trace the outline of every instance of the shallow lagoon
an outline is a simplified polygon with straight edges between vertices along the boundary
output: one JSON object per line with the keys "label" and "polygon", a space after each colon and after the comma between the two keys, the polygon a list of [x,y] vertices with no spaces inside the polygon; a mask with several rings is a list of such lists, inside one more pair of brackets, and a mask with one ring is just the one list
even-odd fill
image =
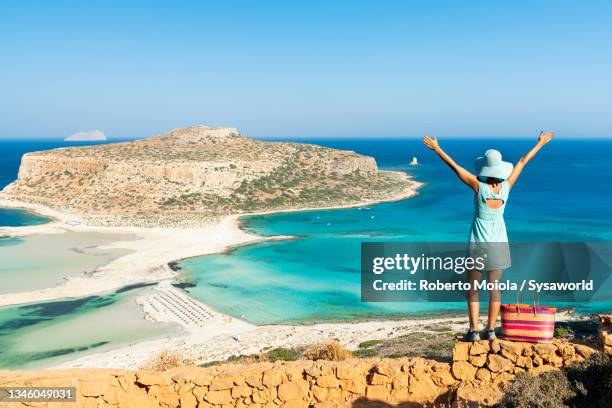
{"label": "shallow lagoon", "polygon": [[68,232],[56,234],[44,234],[21,237],[5,237],[0,239],[0,294],[28,291],[57,286],[67,277],[81,275],[93,272],[96,268],[130,252],[123,249],[102,249],[96,248],[113,242],[131,240],[136,237],[125,234],[89,233],[81,232]]}
{"label": "shallow lagoon", "polygon": [[171,325],[154,323],[144,320],[141,308],[135,302],[135,298],[146,289],[138,288],[126,291],[119,291],[107,295],[0,308],[0,368],[35,368],[56,365],[64,361],[71,360],[88,353],[103,351],[129,344],[135,341],[162,337],[179,329]]}

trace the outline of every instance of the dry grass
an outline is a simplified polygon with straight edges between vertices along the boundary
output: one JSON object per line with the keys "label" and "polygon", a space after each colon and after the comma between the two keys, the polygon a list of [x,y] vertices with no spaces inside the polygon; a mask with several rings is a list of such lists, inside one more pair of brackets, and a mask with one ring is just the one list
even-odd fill
{"label": "dry grass", "polygon": [[352,353],[335,340],[323,343],[317,344],[310,347],[304,352],[304,357],[310,360],[318,360],[341,361],[354,357]]}
{"label": "dry grass", "polygon": [[151,370],[160,371],[164,371],[172,368],[195,365],[194,360],[189,356],[177,351],[164,350],[148,360],[141,368]]}

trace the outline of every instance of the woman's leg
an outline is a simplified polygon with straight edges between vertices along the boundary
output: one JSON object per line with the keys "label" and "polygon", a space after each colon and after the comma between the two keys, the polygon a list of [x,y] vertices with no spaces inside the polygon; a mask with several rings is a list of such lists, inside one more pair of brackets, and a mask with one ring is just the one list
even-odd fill
{"label": "woman's leg", "polygon": [[[491,290],[489,293],[488,320],[486,330],[494,330],[499,312],[501,304],[501,291],[497,290]],[[488,277],[487,281],[491,283],[500,281],[503,270],[494,270],[492,271],[488,271]]]}
{"label": "woman's leg", "polygon": [[475,288],[475,282],[479,282],[482,276],[481,271],[476,270],[468,271],[468,281],[471,285],[471,289],[467,293],[467,300],[469,316],[470,327],[470,331],[478,331],[479,317],[479,299],[478,292]]}

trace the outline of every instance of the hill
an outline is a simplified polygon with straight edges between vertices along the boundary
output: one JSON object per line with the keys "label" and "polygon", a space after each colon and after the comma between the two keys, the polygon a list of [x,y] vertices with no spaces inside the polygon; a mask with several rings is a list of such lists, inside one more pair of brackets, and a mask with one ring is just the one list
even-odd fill
{"label": "hill", "polygon": [[241,135],[236,129],[199,126],[176,129],[164,134],[141,140],[101,145],[63,148],[28,153],[23,156],[17,180],[3,190],[5,196],[27,202],[36,203],[83,216],[90,224],[155,226],[160,225],[195,225],[223,215],[317,207],[328,207],[399,198],[413,194],[416,184],[403,173],[379,171],[373,158],[346,151],[332,149],[311,144],[257,141]]}

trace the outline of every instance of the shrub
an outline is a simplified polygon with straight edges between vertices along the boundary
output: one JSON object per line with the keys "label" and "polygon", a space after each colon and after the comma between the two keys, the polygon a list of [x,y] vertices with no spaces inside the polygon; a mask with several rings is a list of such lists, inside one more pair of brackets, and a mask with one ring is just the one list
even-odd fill
{"label": "shrub", "polygon": [[368,348],[384,343],[384,341],[382,340],[368,340],[359,344],[358,346],[360,349],[364,349]]}
{"label": "shrub", "polygon": [[612,394],[612,355],[604,353],[595,353],[586,360],[575,364],[565,369],[568,378],[571,384],[575,387],[576,395],[570,402],[570,406],[583,407],[609,407],[611,403],[609,398]]}
{"label": "shrub", "polygon": [[268,360],[273,362],[278,360],[287,361],[295,361],[300,357],[301,353],[297,349],[291,348],[292,349],[280,347],[271,350],[267,352],[267,356]]}
{"label": "shrub", "polygon": [[556,327],[554,330],[554,337],[566,339],[570,340],[574,338],[575,336],[574,332],[570,327],[566,327],[560,326],[562,327]]}
{"label": "shrub", "polygon": [[500,404],[501,408],[529,408],[594,407],[609,407],[612,390],[612,356],[604,353],[595,353],[585,360],[557,371],[549,371],[536,376],[521,373],[507,390]]}
{"label": "shrub", "polygon": [[160,371],[164,371],[172,368],[186,366],[190,366],[195,364],[192,358],[187,356],[182,353],[177,351],[164,350],[157,355],[149,359],[141,368],[151,370]]}
{"label": "shrub", "polygon": [[321,360],[340,361],[348,359],[354,356],[352,353],[341,345],[338,341],[330,341],[323,343],[317,344],[307,349],[304,353],[304,357],[310,360]]}
{"label": "shrub", "polygon": [[500,408],[563,408],[568,406],[563,402],[575,395],[566,376],[560,371],[549,371],[537,376],[533,376],[529,374],[523,374],[519,375],[511,386],[507,390],[500,404]]}
{"label": "shrub", "polygon": [[378,351],[376,349],[370,348],[366,348],[364,349],[360,349],[353,352],[354,357],[363,358],[374,357],[378,355]]}

